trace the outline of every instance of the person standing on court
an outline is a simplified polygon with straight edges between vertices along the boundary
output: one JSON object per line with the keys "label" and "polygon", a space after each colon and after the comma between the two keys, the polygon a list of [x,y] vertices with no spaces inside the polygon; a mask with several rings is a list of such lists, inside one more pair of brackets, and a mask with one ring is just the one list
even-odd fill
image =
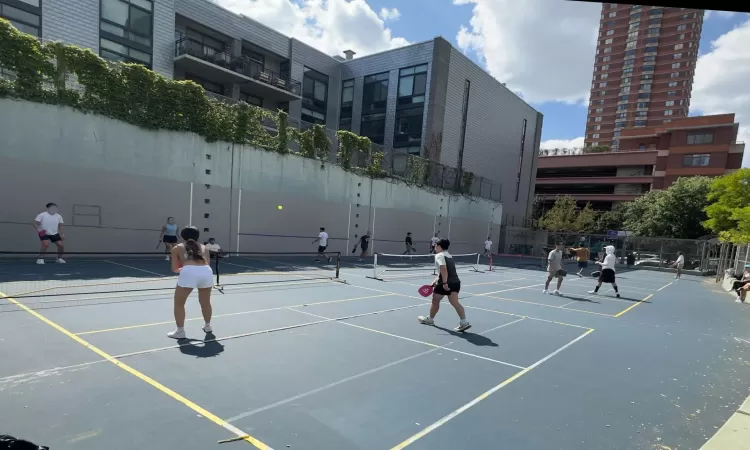
{"label": "person standing on court", "polygon": [[676,279],[680,279],[685,260],[684,256],[680,250],[678,253],[678,257],[674,264],[674,266],[676,269],[676,274],[674,278]]}
{"label": "person standing on court", "polygon": [[63,258],[64,248],[63,219],[59,213],[57,204],[49,202],[46,206],[46,211],[37,215],[32,225],[38,236],[41,242],[40,250],[36,264],[44,264],[44,255],[51,242],[56,244],[57,250],[57,256],[56,263],[67,263]]}
{"label": "person standing on court", "polygon": [[601,266],[601,272],[599,276],[597,285],[593,291],[589,291],[589,294],[597,294],[603,282],[604,283],[611,283],[613,288],[616,293],[616,297],[620,298],[618,287],[616,283],[615,270],[616,259],[615,252],[615,247],[610,245],[610,246],[605,247],[606,256],[604,258],[603,262],[596,261],[596,264]]}
{"label": "person standing on court", "polygon": [[177,329],[167,334],[168,337],[176,339],[186,339],[186,334],[184,328],[186,314],[185,305],[188,297],[193,290],[198,289],[199,302],[204,320],[203,331],[207,334],[212,334],[211,320],[212,316],[211,293],[214,283],[213,271],[210,266],[210,252],[205,246],[198,243],[200,232],[196,227],[190,226],[181,230],[180,236],[185,241],[174,246],[171,252],[171,267],[172,271],[179,274],[174,295],[174,315]]}
{"label": "person standing on court", "polygon": [[411,235],[411,232],[407,232],[407,234],[405,238],[405,242],[406,250],[402,254],[407,255],[405,254],[411,255],[413,251],[416,251],[413,247],[413,243]]}
{"label": "person standing on court", "polygon": [[175,221],[174,217],[168,217],[166,224],[162,226],[161,232],[159,238],[159,242],[164,242],[165,248],[166,260],[170,260],[171,252],[173,248],[178,242],[178,232],[179,228]]}
{"label": "person standing on court", "polygon": [[370,233],[368,230],[365,234],[360,237],[360,241],[359,244],[361,251],[360,255],[358,258],[358,262],[364,262],[364,257],[367,256],[367,252],[369,247]]}
{"label": "person standing on court", "polygon": [[439,240],[436,246],[435,262],[438,269],[438,276],[432,283],[434,289],[429,316],[419,316],[418,321],[423,324],[428,325],[434,325],[434,319],[438,312],[440,307],[440,303],[444,296],[448,296],[448,301],[455,309],[460,319],[460,323],[454,330],[458,332],[463,332],[467,330],[471,327],[470,323],[467,321],[464,307],[459,303],[458,296],[460,291],[461,283],[456,271],[455,263],[452,256],[448,252],[450,241],[444,238]]}
{"label": "person standing on court", "polygon": [[490,236],[488,236],[487,239],[484,244],[484,255],[482,255],[486,257],[491,254],[492,248],[493,243]]}
{"label": "person standing on court", "polygon": [[560,289],[565,275],[562,269],[563,248],[563,244],[558,242],[553,250],[550,251],[547,258],[548,264],[547,271],[548,269],[548,275],[543,292],[546,295],[549,291],[549,287],[551,280],[555,277],[557,277],[557,283],[556,288],[553,293],[555,295],[560,295]]}
{"label": "person standing on court", "polygon": [[581,241],[580,247],[576,248],[569,249],[574,252],[576,257],[579,271],[575,274],[582,278],[582,271],[588,267],[588,261],[590,257],[590,251],[586,246],[585,241]]}
{"label": "person standing on court", "polygon": [[318,256],[314,261],[319,262],[321,256],[327,259],[328,263],[332,262],[331,261],[331,257],[326,255],[325,251],[327,247],[327,242],[329,237],[324,227],[321,227],[318,238],[316,238],[312,243],[318,243]]}
{"label": "person standing on court", "polygon": [[433,237],[430,240],[430,254],[434,254],[436,253],[435,250],[436,245],[440,239],[438,236],[438,233],[435,233]]}

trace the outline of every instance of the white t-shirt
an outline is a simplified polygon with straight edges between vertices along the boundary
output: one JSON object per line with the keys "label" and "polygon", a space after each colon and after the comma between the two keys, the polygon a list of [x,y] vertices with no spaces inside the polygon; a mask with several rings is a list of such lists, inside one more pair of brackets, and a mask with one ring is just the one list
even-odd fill
{"label": "white t-shirt", "polygon": [[39,229],[45,231],[47,235],[55,235],[59,234],[59,225],[65,223],[59,213],[51,214],[45,211],[36,216],[35,221],[40,223]]}
{"label": "white t-shirt", "polygon": [[215,252],[217,253],[221,251],[221,247],[219,245],[214,243],[215,244],[206,244],[205,247],[211,252]]}
{"label": "white t-shirt", "polygon": [[601,266],[602,270],[607,269],[615,270],[616,258],[617,257],[613,254],[607,254]]}
{"label": "white t-shirt", "polygon": [[327,242],[329,238],[328,234],[324,231],[319,233],[319,245],[323,247],[325,247],[327,246]]}
{"label": "white t-shirt", "polygon": [[438,243],[440,239],[437,237],[432,237],[430,240],[432,248],[433,247]]}
{"label": "white t-shirt", "polygon": [[435,254],[435,262],[438,269],[442,266],[446,266],[446,258],[452,256],[446,251],[444,251],[439,253]]}
{"label": "white t-shirt", "polygon": [[679,255],[677,261],[676,260],[676,264],[678,267],[682,267],[684,264],[684,255]]}
{"label": "white t-shirt", "polygon": [[492,241],[490,240],[486,240],[484,244],[485,245],[485,249],[489,251],[492,247]]}
{"label": "white t-shirt", "polygon": [[562,251],[554,249],[548,253],[548,271],[556,271],[562,269]]}

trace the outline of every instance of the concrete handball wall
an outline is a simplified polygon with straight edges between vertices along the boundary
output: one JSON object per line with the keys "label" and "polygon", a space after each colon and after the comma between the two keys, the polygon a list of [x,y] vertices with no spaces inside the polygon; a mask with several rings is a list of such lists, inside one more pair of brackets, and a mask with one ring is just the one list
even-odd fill
{"label": "concrete handball wall", "polygon": [[427,242],[434,232],[453,240],[453,253],[479,252],[489,230],[497,243],[502,206],[488,201],[444,196],[384,180],[372,180],[345,171],[335,166],[290,155],[285,156],[221,142],[209,143],[194,134],[145,130],[96,115],[86,115],[67,108],[0,99],[0,133],[5,141],[0,158],[0,191],[4,192],[1,203],[0,231],[4,237],[2,251],[35,251],[39,244],[30,224],[47,202],[57,202],[64,217],[68,252],[117,251],[154,252],[160,229],[168,216],[174,216],[182,227],[191,223],[201,230],[203,240],[213,236],[227,250],[266,252],[315,252],[312,241],[323,226],[332,238],[328,249],[346,254],[365,231],[373,231],[373,251],[401,254],[406,231],[412,232],[419,254],[427,251]]}

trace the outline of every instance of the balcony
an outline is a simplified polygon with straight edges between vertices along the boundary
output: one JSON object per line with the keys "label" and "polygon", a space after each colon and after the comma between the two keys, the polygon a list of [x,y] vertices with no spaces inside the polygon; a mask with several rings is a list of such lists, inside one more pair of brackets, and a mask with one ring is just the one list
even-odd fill
{"label": "balcony", "polygon": [[244,57],[235,57],[223,51],[210,47],[195,39],[186,37],[176,41],[174,62],[176,67],[210,81],[214,81],[223,84],[239,84],[243,92],[277,103],[293,101],[301,98],[301,83],[266,68],[260,63]]}
{"label": "balcony", "polygon": [[650,184],[653,180],[652,176],[640,176],[626,177],[622,176],[598,177],[559,177],[541,178],[537,175],[536,182],[537,185],[570,185],[589,184],[612,185],[635,184]]}
{"label": "balcony", "polygon": [[645,194],[588,194],[584,193],[570,194],[561,193],[559,194],[535,193],[535,197],[539,197],[543,200],[555,200],[558,196],[565,195],[569,196],[578,201],[587,201],[591,202],[598,201],[632,201]]}

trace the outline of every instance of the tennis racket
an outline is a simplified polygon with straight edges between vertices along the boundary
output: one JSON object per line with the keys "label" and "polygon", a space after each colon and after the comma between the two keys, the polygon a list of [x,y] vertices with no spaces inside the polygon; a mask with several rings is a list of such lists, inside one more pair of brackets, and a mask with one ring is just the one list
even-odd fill
{"label": "tennis racket", "polygon": [[38,234],[40,238],[46,236],[46,231],[42,229],[43,230],[38,231]]}
{"label": "tennis racket", "polygon": [[593,278],[597,278],[601,275],[601,271],[595,271],[591,273],[591,275]]}
{"label": "tennis racket", "polygon": [[431,285],[423,285],[418,289],[418,293],[423,297],[427,297],[433,294],[433,286]]}

